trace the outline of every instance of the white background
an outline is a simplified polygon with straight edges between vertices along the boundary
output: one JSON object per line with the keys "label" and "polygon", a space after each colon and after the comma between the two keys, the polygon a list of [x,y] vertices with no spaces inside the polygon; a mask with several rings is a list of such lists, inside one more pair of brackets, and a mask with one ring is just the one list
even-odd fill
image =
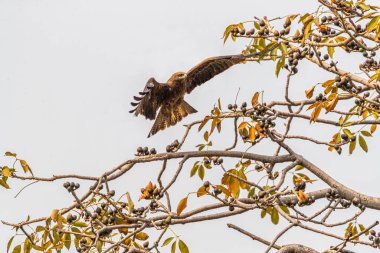
{"label": "white background", "polygon": [[[1,0],[0,6],[0,153],[12,150],[28,161],[36,175],[43,176],[74,173],[95,176],[132,157],[137,145],[154,147],[163,152],[166,145],[183,134],[184,128],[180,124],[149,139],[146,138],[152,123],[128,113],[132,96],[142,89],[147,79],[153,76],[162,82],[168,79],[173,72],[187,70],[206,57],[239,53],[247,41],[223,44],[221,37],[225,27],[230,24],[252,19],[256,16],[274,17],[315,10],[317,1],[275,1],[181,1],[70,1],[35,1]],[[284,75],[274,78],[274,63],[251,63],[235,67],[194,91],[186,100],[200,112],[185,119],[183,124],[207,114],[219,97],[224,106],[233,101],[236,93],[240,87],[239,103],[250,98],[254,92],[265,90],[265,100],[279,99],[283,94]],[[269,219],[261,220],[258,212],[252,212],[233,219],[227,219],[173,228],[189,246],[191,252],[230,252],[237,249],[242,252],[259,252],[264,249],[262,245],[226,227],[226,222],[233,222],[256,234],[270,240],[286,223],[283,219],[277,227],[270,224]],[[324,148],[298,142],[294,148],[319,165],[341,182],[364,193],[378,195],[378,178],[380,174],[376,163],[380,150],[375,141],[368,141],[370,152],[366,154],[359,150],[353,156],[332,154]],[[49,215],[52,209],[65,207],[73,200],[61,185],[63,181],[52,183],[38,183],[28,188],[15,199],[15,195],[27,182],[16,182],[10,178],[11,190],[0,189],[0,219],[15,222],[25,219],[28,214],[33,218]],[[140,188],[157,175],[159,168],[159,164],[141,167],[110,185],[117,189],[117,195],[129,191],[137,197]],[[300,69],[303,73],[295,78],[293,91],[304,99],[303,91],[318,82],[322,82],[333,76],[320,72],[315,66],[301,64]],[[279,244],[298,242],[322,251],[337,242],[328,238],[295,230],[280,239]],[[198,178],[189,179],[190,162],[172,191],[174,204],[188,192],[196,190],[201,184]],[[328,142],[335,129],[301,123],[294,131],[321,137]],[[6,241],[14,232],[0,223],[0,251],[5,253]],[[215,138],[215,142],[220,149],[232,143],[232,135],[227,138]],[[369,211],[366,217],[359,221],[365,225],[372,223],[379,215]],[[271,154],[274,149],[268,145],[251,152]],[[201,139],[197,137],[184,147],[191,150]],[[191,196],[189,207],[201,201]],[[1,165],[10,162],[6,157],[0,157]],[[340,235],[344,235],[344,227],[334,231]],[[231,126],[225,125],[224,132],[231,131]],[[169,173],[174,170],[176,164],[172,162]],[[215,179],[206,174],[211,181],[218,183]],[[87,184],[82,182],[81,193]],[[350,62],[341,61],[350,68]],[[324,186],[316,183],[315,188]]]}

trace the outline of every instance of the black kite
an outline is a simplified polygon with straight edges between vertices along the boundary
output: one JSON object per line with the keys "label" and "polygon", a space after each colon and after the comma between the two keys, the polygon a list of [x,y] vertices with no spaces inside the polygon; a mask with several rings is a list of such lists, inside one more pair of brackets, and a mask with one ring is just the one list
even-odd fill
{"label": "black kite", "polygon": [[[156,119],[148,136],[149,137],[161,130],[174,125],[188,115],[198,111],[183,100],[186,93],[190,93],[197,87],[211,79],[215,76],[223,72],[234,65],[242,62],[248,58],[261,56],[277,47],[277,43],[275,46],[268,47],[260,52],[248,55],[237,55],[214,57],[208,58],[203,61],[191,69],[187,72],[177,72],[172,75],[166,83],[159,83],[153,78],[149,79],[143,91],[139,93],[142,97],[133,97],[137,102],[130,103],[135,107],[131,112],[137,116],[141,114],[148,119],[152,120]],[[156,114],[159,109],[157,117]]]}

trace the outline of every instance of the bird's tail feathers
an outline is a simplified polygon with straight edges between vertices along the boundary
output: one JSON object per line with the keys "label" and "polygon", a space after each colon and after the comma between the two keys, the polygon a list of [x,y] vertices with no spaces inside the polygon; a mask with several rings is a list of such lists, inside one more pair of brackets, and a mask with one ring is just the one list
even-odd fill
{"label": "bird's tail feathers", "polygon": [[180,104],[178,108],[180,108],[180,109],[182,113],[183,117],[185,117],[190,114],[195,113],[198,111],[190,105],[185,101],[183,100],[181,104]]}
{"label": "bird's tail feathers", "polygon": [[195,113],[198,111],[195,109],[186,102],[182,100],[182,102],[171,110],[167,110],[166,108],[161,108],[154,123],[150,132],[148,136],[148,138],[158,132],[158,131],[166,129],[168,127],[173,126],[184,118],[190,114]]}

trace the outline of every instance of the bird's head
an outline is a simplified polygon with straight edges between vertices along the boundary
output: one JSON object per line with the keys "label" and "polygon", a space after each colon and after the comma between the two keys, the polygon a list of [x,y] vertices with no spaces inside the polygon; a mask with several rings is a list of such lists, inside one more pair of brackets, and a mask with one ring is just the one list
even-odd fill
{"label": "bird's head", "polygon": [[176,80],[181,80],[186,78],[187,76],[188,75],[184,72],[177,72],[173,74],[171,78],[171,79]]}

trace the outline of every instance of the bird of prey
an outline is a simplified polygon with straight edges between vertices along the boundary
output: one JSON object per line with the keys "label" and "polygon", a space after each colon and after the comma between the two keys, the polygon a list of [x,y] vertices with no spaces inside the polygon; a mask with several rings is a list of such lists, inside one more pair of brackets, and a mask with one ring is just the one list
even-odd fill
{"label": "bird of prey", "polygon": [[[187,72],[177,72],[172,75],[166,83],[159,83],[154,78],[150,78],[147,82],[143,91],[139,93],[140,97],[134,96],[135,101],[130,104],[135,107],[130,113],[133,113],[137,116],[141,114],[147,119],[155,120],[154,124],[149,133],[148,138],[159,131],[176,124],[189,114],[198,112],[184,100],[185,93],[190,93],[197,87],[213,78],[215,76],[225,71],[234,65],[242,62],[248,58],[261,56],[277,47],[277,43],[273,46],[269,46],[260,52],[247,55],[235,55],[215,57],[208,58],[195,66]],[[158,115],[156,115],[158,110]]]}

